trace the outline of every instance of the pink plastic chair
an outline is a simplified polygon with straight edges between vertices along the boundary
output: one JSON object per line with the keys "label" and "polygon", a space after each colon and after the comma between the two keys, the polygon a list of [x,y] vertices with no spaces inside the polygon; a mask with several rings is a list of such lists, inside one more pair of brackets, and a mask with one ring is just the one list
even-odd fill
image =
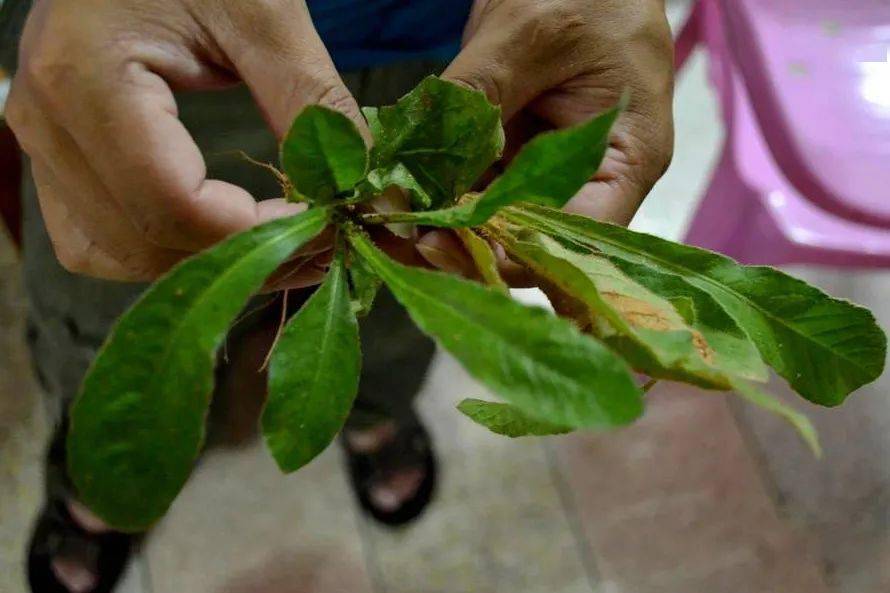
{"label": "pink plastic chair", "polygon": [[850,267],[890,267],[890,4],[885,0],[700,0],[677,40],[677,62],[680,69],[696,45],[703,43],[710,55],[710,78],[718,93],[728,135],[722,156],[688,235],[690,243],[725,253],[746,263],[773,264],[803,263]]}

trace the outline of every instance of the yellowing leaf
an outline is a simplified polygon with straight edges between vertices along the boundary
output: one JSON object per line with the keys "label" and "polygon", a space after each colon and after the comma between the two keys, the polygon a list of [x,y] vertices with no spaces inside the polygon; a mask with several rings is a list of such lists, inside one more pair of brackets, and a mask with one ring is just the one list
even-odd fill
{"label": "yellowing leaf", "polygon": [[490,226],[491,231],[502,243],[513,258],[531,267],[537,275],[546,279],[568,295],[582,302],[588,309],[591,331],[624,355],[636,369],[656,378],[689,381],[708,388],[729,389],[729,376],[714,365],[715,355],[702,333],[690,327],[669,301],[653,293],[628,277],[605,257],[596,253],[575,251],[542,234],[523,232],[518,237],[500,227]]}
{"label": "yellowing leaf", "polygon": [[501,277],[498,268],[497,259],[488,241],[466,227],[453,230],[471,257],[481,278],[485,283],[507,293],[508,287]]}
{"label": "yellowing leaf", "polygon": [[[799,393],[812,402],[829,407],[841,404],[852,391],[878,378],[884,371],[888,340],[870,311],[843,300],[833,299],[820,290],[775,269],[759,266],[743,266],[720,254],[675,243],[620,227],[530,204],[502,210],[503,217],[512,223],[568,240],[593,250],[599,250],[636,279],[662,277],[674,283],[679,279],[712,297],[751,339],[765,360]],[[649,286],[653,290],[669,285],[658,280]]]}

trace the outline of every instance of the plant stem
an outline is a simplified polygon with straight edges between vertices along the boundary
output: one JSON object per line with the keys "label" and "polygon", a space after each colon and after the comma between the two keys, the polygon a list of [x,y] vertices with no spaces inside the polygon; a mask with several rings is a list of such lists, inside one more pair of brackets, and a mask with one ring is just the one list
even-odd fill
{"label": "plant stem", "polygon": [[390,213],[367,213],[360,216],[361,222],[365,224],[385,224],[394,223],[415,222],[411,212],[392,212]]}

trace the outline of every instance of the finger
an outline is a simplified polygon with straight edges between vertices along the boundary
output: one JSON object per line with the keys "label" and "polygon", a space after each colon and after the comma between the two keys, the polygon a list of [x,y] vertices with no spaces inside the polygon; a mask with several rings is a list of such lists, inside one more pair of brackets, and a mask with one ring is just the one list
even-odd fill
{"label": "finger", "polygon": [[40,35],[32,34],[19,74],[53,121],[68,132],[131,222],[147,241],[166,248],[197,251],[232,233],[254,226],[262,217],[263,210],[245,190],[229,184],[206,179],[206,166],[197,145],[179,119],[173,94],[163,76],[181,81],[193,65],[193,58],[183,58],[182,47],[163,47],[143,42],[134,36],[133,42],[107,47],[92,47],[91,35],[72,43],[72,31],[55,31],[50,18]]}
{"label": "finger", "polygon": [[554,26],[552,18],[545,14],[547,8],[537,9],[533,2],[529,10],[507,14],[511,10],[510,3],[499,3],[483,16],[476,12],[469,28],[464,47],[443,73],[444,78],[465,84],[485,93],[491,102],[501,106],[503,121],[508,121],[539,94],[571,78],[579,61],[573,58],[577,43],[573,28],[562,32]]}
{"label": "finger", "polygon": [[123,281],[148,281],[158,274],[160,269],[173,265],[181,256],[171,254],[166,262],[150,247],[144,251],[132,250],[122,252],[109,248],[107,243],[92,232],[91,226],[69,200],[70,193],[65,185],[61,184],[48,166],[37,160],[32,159],[32,176],[40,197],[39,202],[45,225],[58,260],[65,269],[73,273],[84,274],[105,279]]}
{"label": "finger", "polygon": [[231,234],[254,226],[260,219],[260,209],[249,193],[231,184],[206,178],[206,166],[197,145],[178,118],[173,94],[163,80],[141,64],[131,63],[119,76],[110,69],[71,88],[71,100],[53,110],[61,125],[71,131],[72,136],[133,224],[148,241],[167,248],[197,251]]}
{"label": "finger", "polygon": [[435,230],[427,233],[417,241],[415,246],[419,254],[432,266],[446,272],[473,279],[478,278],[479,274],[473,261],[461,242],[451,233],[447,231]]}
{"label": "finger", "polygon": [[282,138],[289,129],[295,116],[306,106],[320,104],[342,112],[352,119],[367,140],[370,136],[358,105],[338,73],[329,54],[316,31],[305,3],[291,0],[277,0],[262,2],[222,2],[218,5],[222,13],[222,21],[229,23],[217,32],[218,43],[231,61],[234,68],[250,88],[277,137]]}
{"label": "finger", "polygon": [[[614,125],[610,135],[610,144],[600,169],[593,178],[566,207],[568,211],[619,224],[628,224],[644,199],[667,169],[673,154],[672,78],[669,73],[653,74],[644,82],[639,82],[632,87],[630,105]],[[594,78],[580,79],[570,88],[557,92],[549,93],[530,104],[529,111],[556,129],[580,124],[613,107],[619,100],[616,90],[604,88]]]}
{"label": "finger", "polygon": [[504,248],[499,244],[494,244],[493,249],[496,257],[499,273],[504,281],[512,288],[532,288],[538,285],[537,277],[525,266],[515,262],[508,257]]}
{"label": "finger", "polygon": [[[610,132],[609,145],[599,170],[592,178],[564,208],[570,212],[622,225],[628,224],[651,189],[667,168],[672,154],[673,137],[672,118],[670,114],[641,114],[628,111],[622,114]],[[533,102],[528,109],[555,128],[568,127],[582,123],[612,107],[618,100],[611,92],[593,87],[579,86],[564,92],[549,94]]]}
{"label": "finger", "polygon": [[332,256],[332,250],[322,254],[297,258],[279,268],[266,282],[263,289],[263,293],[274,292],[289,289],[297,289],[310,287],[321,283],[327,274]]}
{"label": "finger", "polygon": [[[182,258],[185,254],[162,249],[143,240],[128,220],[121,208],[112,198],[77,146],[66,132],[49,120],[33,101],[29,102],[19,94],[28,92],[17,82],[11,112],[20,143],[31,157],[32,170],[42,182],[38,187],[38,198],[64,201],[67,209],[76,214],[79,225],[86,236],[101,246],[107,253],[114,254],[117,261],[139,261],[139,270],[129,274],[115,273],[114,278],[141,279],[151,271],[163,271],[165,266]],[[80,269],[82,273],[101,276],[98,270]]]}
{"label": "finger", "polygon": [[626,177],[605,180],[588,182],[565,206],[564,211],[619,225],[626,226],[630,223],[648,191],[636,186]]}
{"label": "finger", "polygon": [[148,280],[183,257],[182,253],[160,249],[140,239],[118,206],[111,198],[70,137],[50,121],[32,99],[26,82],[17,77],[10,98],[7,114],[21,146],[29,154],[33,177],[49,234],[60,262],[69,271],[115,280]]}
{"label": "finger", "polygon": [[[459,275],[466,278],[479,279],[479,273],[475,263],[461,242],[449,231],[434,230],[425,234],[416,244],[416,250],[428,264],[443,271]],[[495,243],[493,250],[497,261],[498,271],[504,281],[512,288],[530,288],[538,285],[537,279],[526,267],[511,260],[501,245]]]}

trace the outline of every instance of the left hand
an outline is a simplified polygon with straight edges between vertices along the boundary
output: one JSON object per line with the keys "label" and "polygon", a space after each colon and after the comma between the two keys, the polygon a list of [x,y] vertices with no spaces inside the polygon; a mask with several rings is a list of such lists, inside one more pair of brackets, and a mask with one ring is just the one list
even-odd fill
{"label": "left hand", "polygon": [[[464,37],[464,47],[442,76],[483,91],[493,103],[501,105],[507,136],[505,162],[515,155],[525,142],[541,131],[580,124],[614,105],[626,89],[630,92],[630,105],[614,127],[610,147],[598,173],[565,208],[569,212],[627,225],[647,194],[669,166],[673,149],[673,43],[662,0],[476,0]],[[455,237],[444,231],[431,231],[420,240],[422,255],[434,254],[430,263],[457,272],[453,262],[466,257]],[[441,254],[452,254],[450,265]]]}

